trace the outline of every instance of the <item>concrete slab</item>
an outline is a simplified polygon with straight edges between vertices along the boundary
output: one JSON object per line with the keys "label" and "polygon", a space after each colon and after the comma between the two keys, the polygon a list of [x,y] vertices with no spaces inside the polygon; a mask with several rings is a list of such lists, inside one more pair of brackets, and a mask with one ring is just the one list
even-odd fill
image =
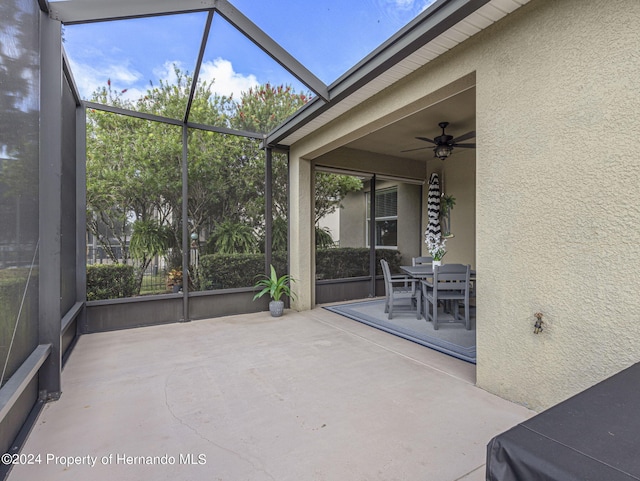
{"label": "concrete slab", "polygon": [[385,480],[476,481],[484,478],[485,447],[490,438],[536,413],[474,387],[474,366],[326,311],[319,309],[301,313],[287,311],[281,319],[262,313],[81,336],[63,374],[63,397],[45,407],[22,453],[40,455],[40,463],[14,467],[8,480],[172,480]]}

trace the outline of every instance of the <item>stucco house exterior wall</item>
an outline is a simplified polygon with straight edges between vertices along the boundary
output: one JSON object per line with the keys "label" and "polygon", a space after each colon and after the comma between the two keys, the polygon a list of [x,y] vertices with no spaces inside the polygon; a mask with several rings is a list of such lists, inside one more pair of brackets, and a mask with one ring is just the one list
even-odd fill
{"label": "stucco house exterior wall", "polygon": [[366,199],[364,192],[349,193],[342,201],[342,207],[340,213],[340,228],[341,238],[340,247],[364,247],[366,244]]}
{"label": "stucco house exterior wall", "polygon": [[[302,293],[294,307],[301,309],[313,306],[313,269],[300,253],[308,250],[312,237],[307,214],[312,162],[381,122],[399,118],[407,108],[424,108],[424,99],[439,90],[466,83],[476,88],[475,257],[478,274],[477,303],[477,384],[482,388],[539,411],[590,386],[640,359],[640,297],[636,292],[640,283],[640,190],[639,186],[640,79],[640,2],[633,0],[606,2],[591,0],[534,0],[335,121],[291,146],[292,204],[292,232],[292,272]],[[542,312],[546,327],[540,335],[533,334],[534,313]]]}
{"label": "stucco house exterior wall", "polygon": [[420,254],[422,246],[422,232],[420,220],[422,208],[421,203],[421,186],[413,184],[400,183],[398,186],[398,249],[402,255],[402,263],[410,266],[412,258]]}
{"label": "stucco house exterior wall", "polygon": [[[378,181],[375,188],[378,192],[387,189],[397,189],[397,249],[402,253],[402,263],[411,264],[411,258],[420,255],[421,249],[421,185],[392,181]],[[340,212],[340,230],[341,240],[340,247],[361,247],[368,246],[367,239],[367,211],[366,196],[370,191],[370,182],[366,182],[363,190],[358,192],[348,194],[342,203],[343,207]]]}
{"label": "stucco house exterior wall", "polygon": [[[640,298],[633,295],[640,283],[637,267],[640,260],[640,191],[638,187],[639,151],[636,140],[640,127],[640,101],[639,90],[640,2],[535,2],[504,24],[498,24],[483,37],[483,48],[478,48],[477,95],[478,150],[477,155],[477,264],[484,280],[478,286],[478,310],[482,310],[483,328],[478,331],[479,366],[477,383],[488,390],[538,409],[551,405],[640,360],[640,324],[631,320],[640,318]],[[534,312],[543,312],[546,328],[542,335],[533,335],[531,327]]]}

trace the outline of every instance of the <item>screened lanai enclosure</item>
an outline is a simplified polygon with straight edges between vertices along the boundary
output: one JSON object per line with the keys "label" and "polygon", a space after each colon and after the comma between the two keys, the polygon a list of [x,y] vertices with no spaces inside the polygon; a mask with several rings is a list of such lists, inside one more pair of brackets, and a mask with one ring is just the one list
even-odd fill
{"label": "screened lanai enclosure", "polygon": [[[248,332],[247,312],[264,321],[268,298],[253,300],[255,279],[271,267],[296,279],[287,320],[327,313],[316,305],[382,295],[377,269],[383,256],[392,266],[409,265],[413,256],[427,256],[428,179],[439,176],[441,222],[446,204],[446,263],[469,265],[477,273],[474,381],[480,389],[535,409],[545,409],[636,362],[638,324],[633,322],[640,305],[627,291],[636,285],[638,190],[629,169],[637,155],[638,97],[638,2],[523,0],[380,0],[308,2],[277,0],[4,0],[0,2],[0,200],[0,447],[16,454],[46,403],[60,399],[62,366],[90,341],[122,333],[129,353],[136,350],[128,335],[196,328],[230,314]],[[162,339],[163,358],[170,365],[174,339]],[[542,315],[544,330],[533,331],[537,314]],[[95,363],[105,369],[111,365],[96,356]]]}
{"label": "screened lanai enclosure", "polygon": [[[291,196],[288,145],[278,141],[293,132],[283,123],[295,120],[302,127],[320,114],[332,98],[342,100],[361,85],[348,75],[338,79],[323,71],[323,81],[229,1],[87,1],[7,0],[0,5],[1,178],[0,293],[2,297],[0,423],[2,452],[16,452],[43,404],[61,396],[61,369],[79,334],[265,310],[267,300],[252,301],[256,279],[273,265],[281,275],[290,267]],[[340,169],[319,163],[314,172],[314,237],[317,248],[315,273],[318,302],[374,296],[383,289],[376,272],[381,256],[399,265],[403,247],[397,233],[401,223],[416,225],[415,239],[403,254],[419,254],[421,181],[376,175],[371,169]],[[167,49],[160,71],[145,65],[146,54],[154,49],[160,34]],[[139,64],[109,63],[103,53],[109,50],[130,52]],[[398,219],[398,210],[410,198],[415,217]],[[146,87],[132,86],[132,80],[148,75]],[[345,205],[353,207],[348,216],[336,216]],[[360,45],[366,54],[377,45]],[[260,19],[260,7],[255,7],[252,18]],[[295,43],[289,47],[309,56]],[[243,64],[243,75],[232,69]]]}

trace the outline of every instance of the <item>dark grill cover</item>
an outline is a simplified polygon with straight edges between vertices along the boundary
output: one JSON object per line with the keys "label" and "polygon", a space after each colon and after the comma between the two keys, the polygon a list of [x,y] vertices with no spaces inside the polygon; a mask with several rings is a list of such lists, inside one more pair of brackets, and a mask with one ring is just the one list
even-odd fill
{"label": "dark grill cover", "polygon": [[522,423],[491,440],[487,449],[487,481],[616,481],[640,480],[640,362],[623,371]]}

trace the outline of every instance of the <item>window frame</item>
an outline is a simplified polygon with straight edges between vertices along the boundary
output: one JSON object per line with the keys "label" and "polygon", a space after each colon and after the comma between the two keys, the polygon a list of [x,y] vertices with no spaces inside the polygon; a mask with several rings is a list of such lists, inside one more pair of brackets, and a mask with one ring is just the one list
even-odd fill
{"label": "window frame", "polygon": [[[378,242],[377,235],[375,249],[397,249],[398,219],[398,185],[382,189],[375,191],[376,202],[379,196],[394,193],[395,197],[394,205],[395,209],[395,215],[376,216],[375,219],[376,225],[378,222],[391,221],[396,221],[396,245],[379,245]],[[365,201],[366,205],[365,210],[365,243],[367,247],[371,247],[370,236],[371,206],[371,190],[365,192]],[[375,205],[380,205],[377,201]]]}

